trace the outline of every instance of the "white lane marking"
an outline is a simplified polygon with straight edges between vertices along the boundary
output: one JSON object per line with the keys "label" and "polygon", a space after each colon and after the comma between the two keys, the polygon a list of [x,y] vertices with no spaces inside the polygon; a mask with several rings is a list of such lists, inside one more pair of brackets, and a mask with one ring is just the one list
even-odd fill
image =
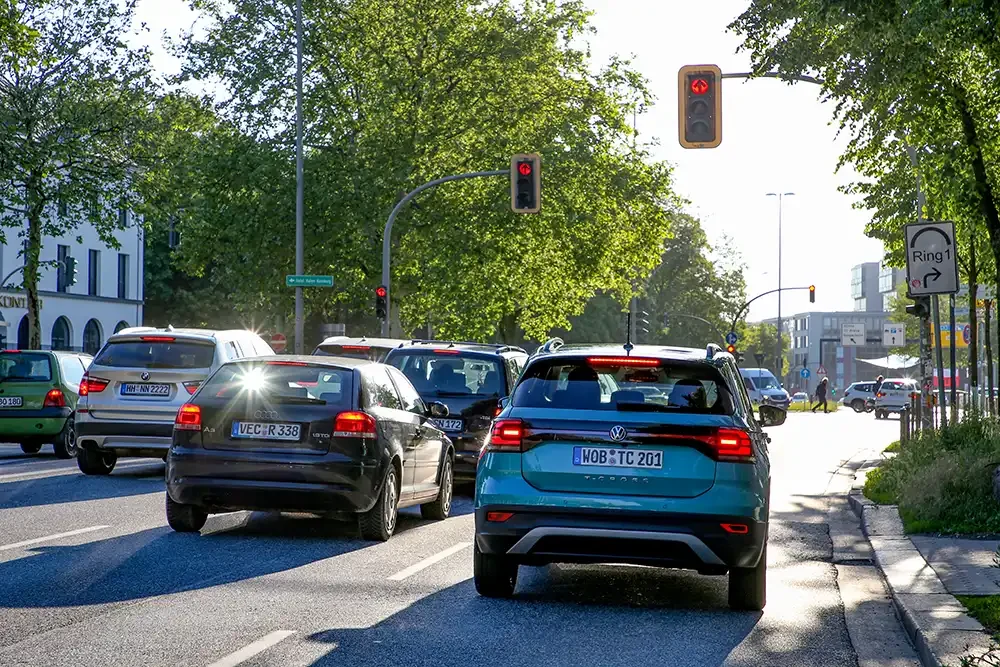
{"label": "white lane marking", "polygon": [[[78,474],[82,474],[77,466],[70,468],[60,468],[29,472],[8,474],[0,475],[0,483],[14,481]],[[116,464],[115,470],[119,470],[154,465],[164,465],[162,461],[155,461]]]}
{"label": "white lane marking", "polygon": [[256,641],[223,658],[218,661],[212,663],[207,667],[235,667],[296,633],[296,631],[284,630],[278,630],[268,634]]}
{"label": "white lane marking", "polygon": [[0,551],[5,551],[34,545],[40,543],[83,534],[109,528],[111,526],[103,525],[99,525],[89,527],[32,539],[10,544],[0,546]]}
{"label": "white lane marking", "polygon": [[429,557],[387,578],[392,581],[401,581],[470,546],[471,542],[462,542]]}

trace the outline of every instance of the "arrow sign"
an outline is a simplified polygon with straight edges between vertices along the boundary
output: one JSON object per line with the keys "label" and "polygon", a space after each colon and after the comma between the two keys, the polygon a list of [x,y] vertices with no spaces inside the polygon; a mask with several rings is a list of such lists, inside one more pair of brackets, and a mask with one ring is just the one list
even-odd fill
{"label": "arrow sign", "polygon": [[959,285],[956,256],[954,245],[954,222],[937,222],[935,223],[912,224],[905,226],[906,241],[907,277],[910,297],[937,294],[953,294],[957,292]]}
{"label": "arrow sign", "polygon": [[725,340],[728,345],[735,345],[738,340],[738,336],[735,332],[731,331],[726,334]]}
{"label": "arrow sign", "polygon": [[864,323],[842,323],[841,340],[841,345],[846,347],[849,346],[864,346],[866,338],[865,326]]}

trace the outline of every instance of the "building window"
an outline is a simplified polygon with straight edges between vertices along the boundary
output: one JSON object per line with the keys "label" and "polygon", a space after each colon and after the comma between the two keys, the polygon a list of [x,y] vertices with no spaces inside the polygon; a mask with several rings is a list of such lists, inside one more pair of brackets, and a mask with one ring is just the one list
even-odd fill
{"label": "building window", "polygon": [[88,294],[92,296],[97,296],[99,292],[100,262],[100,251],[91,249],[88,253],[89,257],[88,262]]}
{"label": "building window", "polygon": [[68,207],[66,201],[60,197],[58,201],[57,207],[58,215],[61,219],[67,217],[68,211]]}
{"label": "building window", "polygon": [[115,333],[117,333],[124,329],[129,327],[129,324],[125,321],[119,321],[115,327],[114,332]]}
{"label": "building window", "polygon": [[99,322],[94,319],[90,319],[86,324],[83,337],[83,351],[88,354],[95,355],[100,349],[102,341],[101,330]]}
{"label": "building window", "polygon": [[68,292],[68,273],[66,270],[66,259],[69,255],[69,246],[63,245],[57,245],[57,257],[58,261],[57,272],[57,292]]}
{"label": "building window", "polygon": [[129,255],[124,253],[118,253],[118,286],[117,295],[119,299],[128,299],[129,268]]}
{"label": "building window", "polygon": [[71,350],[71,332],[69,322],[65,316],[60,316],[55,322],[52,329],[51,340],[51,349],[56,350]]}
{"label": "building window", "polygon": [[119,223],[121,227],[126,227],[128,223],[128,211],[124,204],[119,208]]}
{"label": "building window", "polygon": [[17,339],[17,349],[22,350],[28,349],[29,343],[29,320],[27,315],[22,317],[18,326]]}

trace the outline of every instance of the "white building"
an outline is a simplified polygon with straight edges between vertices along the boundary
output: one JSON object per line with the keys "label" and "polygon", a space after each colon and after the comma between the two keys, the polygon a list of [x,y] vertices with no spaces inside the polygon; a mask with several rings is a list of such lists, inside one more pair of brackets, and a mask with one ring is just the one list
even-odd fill
{"label": "white building", "polygon": [[[64,260],[68,256],[76,258],[77,284],[68,285],[67,274],[61,267],[50,265],[41,267],[39,284],[41,341],[43,349],[71,350],[95,353],[111,333],[126,327],[141,324],[143,315],[143,234],[141,226],[135,225],[130,212],[120,211],[123,220],[130,226],[114,234],[121,247],[117,249],[107,247],[90,224],[84,223],[77,229],[61,238],[43,237],[40,261]],[[10,276],[0,288],[0,344],[4,348],[28,348],[28,325],[26,296],[23,290],[6,288],[21,285],[22,279],[19,272]],[[7,243],[0,252],[0,277],[6,276],[24,264],[17,229],[7,228]]]}

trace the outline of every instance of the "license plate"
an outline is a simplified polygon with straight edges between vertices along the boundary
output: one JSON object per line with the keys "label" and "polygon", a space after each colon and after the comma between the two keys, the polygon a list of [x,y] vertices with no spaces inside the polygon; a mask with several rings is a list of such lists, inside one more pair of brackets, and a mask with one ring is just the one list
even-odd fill
{"label": "license plate", "polygon": [[23,403],[23,397],[0,397],[0,408],[22,407]]}
{"label": "license plate", "polygon": [[235,439],[252,439],[265,440],[296,441],[300,440],[301,424],[275,423],[265,423],[233,421],[231,431],[231,437]]}
{"label": "license plate", "polygon": [[595,466],[621,468],[663,469],[663,451],[657,450],[615,449],[604,447],[585,447],[579,446],[574,448],[573,455],[573,464],[577,466]]}
{"label": "license plate", "polygon": [[461,431],[463,427],[463,420],[459,419],[433,419],[431,421],[434,426],[444,431]]}
{"label": "license plate", "polygon": [[120,394],[124,396],[169,396],[170,390],[170,384],[138,383],[123,383],[120,390]]}

